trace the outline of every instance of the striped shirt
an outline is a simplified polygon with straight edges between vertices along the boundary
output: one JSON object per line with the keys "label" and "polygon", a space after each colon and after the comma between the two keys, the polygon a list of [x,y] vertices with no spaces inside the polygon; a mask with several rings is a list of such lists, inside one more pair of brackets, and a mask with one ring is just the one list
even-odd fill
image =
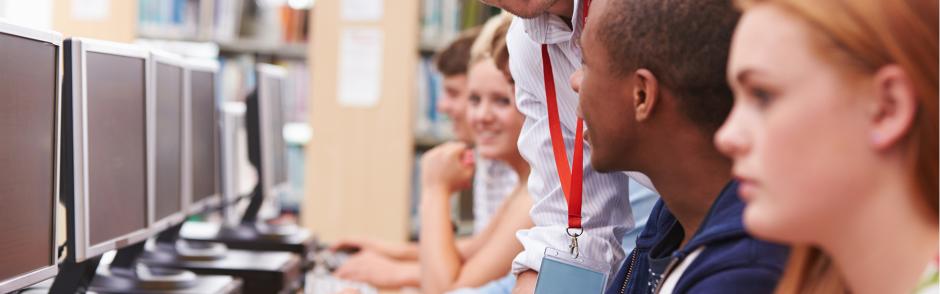
{"label": "striped shirt", "polygon": [[501,161],[486,159],[476,155],[476,165],[475,174],[473,182],[473,200],[474,232],[478,233],[482,231],[510,193],[515,189],[518,184],[518,177],[515,171],[508,165]]}
{"label": "striped shirt", "polygon": [[[567,227],[567,205],[556,171],[550,137],[540,49],[541,44],[547,44],[554,74],[562,131],[569,160],[573,157],[574,138],[577,116],[578,96],[569,85],[569,77],[581,66],[581,55],[577,40],[580,34],[580,23],[573,20],[571,29],[559,16],[546,14],[532,19],[514,18],[507,35],[507,43],[510,55],[510,71],[515,81],[517,105],[525,120],[518,143],[518,148],[531,167],[528,188],[534,200],[530,215],[535,225],[532,229],[518,231],[517,237],[525,249],[513,260],[513,274],[530,269],[538,272],[545,249],[549,247],[566,251],[571,241],[564,231]],[[653,192],[648,189],[639,189],[636,195],[630,196],[629,182],[630,177],[647,187],[652,187],[647,177],[639,173],[599,173],[590,166],[591,147],[584,143],[582,224],[585,230],[578,240],[581,255],[590,259],[604,261],[610,265],[611,272],[615,272],[624,256],[620,241],[626,233],[635,227],[630,201],[632,197],[648,199]],[[579,0],[574,0],[575,16],[580,15]]]}

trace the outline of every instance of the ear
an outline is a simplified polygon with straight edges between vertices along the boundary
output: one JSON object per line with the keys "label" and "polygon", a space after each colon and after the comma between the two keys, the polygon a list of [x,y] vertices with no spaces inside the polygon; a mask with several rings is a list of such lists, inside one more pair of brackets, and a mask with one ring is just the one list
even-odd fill
{"label": "ear", "polygon": [[641,69],[634,71],[634,86],[632,90],[635,112],[635,119],[638,121],[645,121],[651,117],[658,102],[659,96],[658,90],[659,85],[656,77],[653,73],[646,69]]}
{"label": "ear", "polygon": [[876,72],[873,81],[876,91],[874,109],[872,118],[871,143],[874,148],[880,150],[885,150],[894,146],[910,132],[918,107],[918,102],[914,85],[902,68],[892,64],[883,67]]}

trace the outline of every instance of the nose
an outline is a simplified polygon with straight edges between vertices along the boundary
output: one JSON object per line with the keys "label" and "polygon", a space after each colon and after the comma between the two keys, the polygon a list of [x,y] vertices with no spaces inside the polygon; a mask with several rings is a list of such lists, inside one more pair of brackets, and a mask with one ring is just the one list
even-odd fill
{"label": "nose", "polygon": [[467,109],[468,118],[471,124],[477,127],[485,125],[492,121],[494,117],[490,104],[485,99],[481,99],[482,101],[476,105],[472,106]]}
{"label": "nose", "polygon": [[732,158],[740,156],[749,150],[750,144],[746,130],[746,126],[747,122],[743,119],[742,114],[738,107],[734,107],[724,123],[715,134],[714,139],[714,143],[719,151]]}
{"label": "nose", "polygon": [[569,81],[571,87],[576,93],[580,93],[580,88],[583,78],[583,69],[579,69],[576,71],[570,76]]}

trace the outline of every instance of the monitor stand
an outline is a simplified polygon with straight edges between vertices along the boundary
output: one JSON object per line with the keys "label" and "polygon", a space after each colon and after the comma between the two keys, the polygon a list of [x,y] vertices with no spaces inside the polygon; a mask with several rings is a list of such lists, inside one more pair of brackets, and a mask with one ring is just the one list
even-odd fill
{"label": "monitor stand", "polygon": [[63,294],[86,293],[92,281],[95,277],[96,270],[100,261],[100,257],[96,257],[80,262],[76,262],[69,258],[59,264],[59,271],[54,280],[48,292],[55,294]]}
{"label": "monitor stand", "polygon": [[173,268],[189,270],[201,275],[225,275],[239,278],[243,281],[242,288],[244,293],[293,293],[302,287],[302,276],[301,261],[299,257],[289,252],[255,251],[233,250],[217,243],[182,240],[179,235],[182,224],[163,231],[154,241],[149,243],[141,258],[141,263],[162,268]]}
{"label": "monitor stand", "polygon": [[184,270],[158,267],[151,267],[138,262],[145,250],[146,242],[140,242],[118,250],[113,260],[107,267],[100,270],[91,284],[93,289],[123,289],[158,290],[171,291],[192,288],[197,284],[197,277],[193,272]]}
{"label": "monitor stand", "polygon": [[274,225],[259,221],[257,215],[264,198],[260,190],[260,186],[256,186],[249,198],[250,202],[240,224],[234,226],[211,223],[189,223],[186,230],[182,230],[181,237],[189,241],[214,242],[224,243],[228,248],[245,250],[289,252],[300,255],[303,259],[304,269],[311,269],[313,265],[313,257],[318,248],[317,239],[310,231],[295,225]]}
{"label": "monitor stand", "polygon": [[151,260],[176,261],[209,261],[222,259],[226,257],[228,249],[224,244],[215,242],[199,241],[191,241],[180,238],[180,231],[183,225],[179,224],[165,230],[158,235],[154,242],[148,244],[143,254],[146,259]]}

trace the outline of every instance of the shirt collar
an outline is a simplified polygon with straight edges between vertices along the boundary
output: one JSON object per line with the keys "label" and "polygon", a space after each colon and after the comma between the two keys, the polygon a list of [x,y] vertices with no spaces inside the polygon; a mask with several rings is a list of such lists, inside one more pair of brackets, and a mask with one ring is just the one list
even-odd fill
{"label": "shirt collar", "polygon": [[580,16],[581,14],[581,0],[573,0],[574,9],[571,18],[572,27],[569,27],[561,17],[547,13],[537,17],[528,19],[522,19],[527,35],[534,41],[540,44],[555,44],[570,41],[580,36],[581,26]]}

